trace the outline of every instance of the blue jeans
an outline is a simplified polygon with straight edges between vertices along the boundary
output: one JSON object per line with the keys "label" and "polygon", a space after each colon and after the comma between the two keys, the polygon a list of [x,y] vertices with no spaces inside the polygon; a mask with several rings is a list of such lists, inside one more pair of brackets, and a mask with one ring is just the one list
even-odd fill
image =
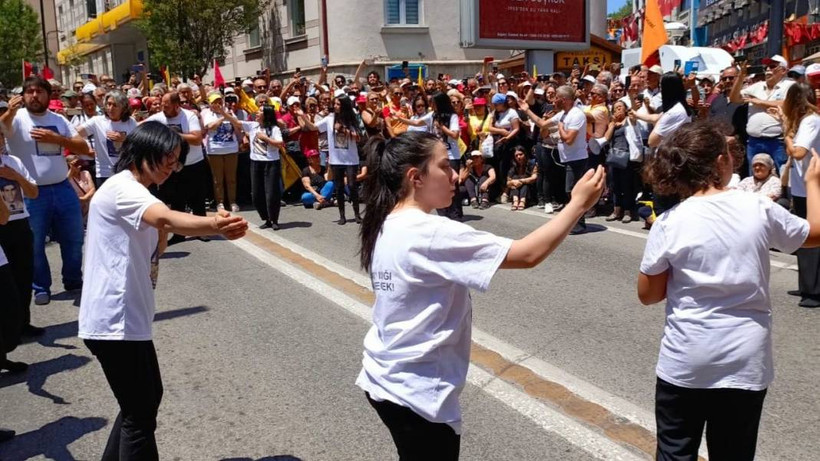
{"label": "blue jeans", "polygon": [[79,198],[67,179],[63,182],[39,187],[39,196],[35,199],[24,199],[30,216],[29,220],[33,235],[34,261],[34,273],[32,287],[35,293],[50,293],[52,280],[50,268],[45,252],[45,241],[50,232],[60,246],[62,261],[62,282],[66,289],[80,288],[82,281],[82,265],[84,232],[82,213]]}
{"label": "blue jeans", "polygon": [[[334,185],[334,181],[327,181],[318,193],[327,200],[331,198],[333,191]],[[312,207],[316,201],[316,197],[310,192],[306,192],[302,194],[301,201],[305,207]]]}
{"label": "blue jeans", "polygon": [[768,153],[773,159],[779,175],[780,169],[786,162],[787,158],[783,139],[777,138],[763,138],[749,137],[747,144],[747,164],[749,175],[752,175],[752,160],[755,155],[761,153]]}

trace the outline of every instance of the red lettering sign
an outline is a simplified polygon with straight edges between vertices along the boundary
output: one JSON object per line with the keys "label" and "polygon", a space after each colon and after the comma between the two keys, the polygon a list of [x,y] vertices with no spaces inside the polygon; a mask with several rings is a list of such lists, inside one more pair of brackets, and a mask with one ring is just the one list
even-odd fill
{"label": "red lettering sign", "polygon": [[585,0],[479,0],[479,39],[514,40],[565,42],[584,42],[586,30]]}

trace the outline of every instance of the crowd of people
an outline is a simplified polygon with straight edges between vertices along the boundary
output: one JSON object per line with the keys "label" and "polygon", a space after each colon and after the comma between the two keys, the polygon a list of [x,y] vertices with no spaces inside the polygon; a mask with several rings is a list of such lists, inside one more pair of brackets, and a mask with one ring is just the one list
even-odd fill
{"label": "crowd of people", "polygon": [[[34,75],[0,101],[0,283],[11,300],[0,313],[0,371],[23,372],[27,365],[7,358],[24,337],[42,336],[44,329],[32,325],[30,304],[49,304],[52,291],[51,272],[45,250],[48,240],[60,244],[62,286],[68,291],[82,290],[80,336],[100,362],[122,409],[106,449],[106,459],[157,459],[153,435],[162,388],[150,328],[159,257],[166,246],[193,236],[207,241],[209,235],[241,238],[248,224],[239,216],[238,184],[247,182],[263,229],[279,230],[282,206],[336,207],[340,225],[347,224],[347,201],[360,228],[362,266],[376,278],[394,276],[400,291],[376,291],[375,324],[365,340],[364,368],[357,381],[408,459],[424,459],[425,437],[456,458],[461,421],[457,400],[469,359],[469,288],[485,290],[497,268],[534,267],[568,235],[586,232],[586,219],[601,214],[609,221],[642,221],[650,234],[638,284],[641,302],[668,301],[667,324],[658,367],[658,459],[694,459],[704,423],[722,429],[706,439],[720,453],[719,433],[753,453],[763,396],[771,380],[770,325],[768,290],[768,249],[797,253],[800,307],[820,307],[820,254],[817,222],[820,166],[811,162],[813,149],[820,149],[819,65],[792,67],[775,55],[753,74],[744,61],[722,70],[719,76],[691,74],[658,66],[574,68],[570,73],[504,75],[487,67],[465,78],[412,79],[410,75],[385,82],[375,70],[362,77],[365,61],[353,76],[328,77],[324,67],[316,82],[298,73],[285,82],[260,75],[216,88],[196,76],[153,84],[140,72],[121,85],[105,75],[77,81],[70,89]],[[729,313],[740,332],[756,319],[755,343],[732,353],[735,363],[754,358],[762,365],[726,372],[701,364],[681,350],[709,343],[714,332],[690,331],[686,339],[669,335],[688,329],[689,309],[700,309],[705,316]],[[461,223],[466,206],[480,211],[496,205],[519,211],[532,206],[556,218],[517,242],[476,231]],[[734,222],[725,233],[749,235],[746,248],[716,245],[723,253],[698,256],[687,251],[715,237],[713,223]],[[722,397],[749,404],[742,427],[734,420],[711,421],[707,408]],[[737,254],[756,255],[744,272],[711,273]],[[713,295],[708,284],[730,284],[716,296],[728,301],[686,305]],[[743,389],[739,395],[682,394],[691,389]],[[406,354],[435,355],[430,366],[406,362]],[[384,339],[406,329],[410,343],[398,345]],[[760,289],[753,302],[741,297],[752,279]],[[449,376],[432,375],[442,359],[452,363]],[[423,263],[418,276],[400,280],[399,273]],[[430,315],[449,332],[425,330]],[[97,276],[84,284],[82,258]],[[249,155],[250,169],[243,178],[239,166],[242,155]],[[415,382],[395,384],[403,372],[420,376]],[[716,354],[732,346],[728,334],[717,343]],[[697,234],[685,230],[695,217],[703,222]],[[419,388],[438,387],[437,394],[419,398]],[[691,398],[703,412],[682,413]]]}

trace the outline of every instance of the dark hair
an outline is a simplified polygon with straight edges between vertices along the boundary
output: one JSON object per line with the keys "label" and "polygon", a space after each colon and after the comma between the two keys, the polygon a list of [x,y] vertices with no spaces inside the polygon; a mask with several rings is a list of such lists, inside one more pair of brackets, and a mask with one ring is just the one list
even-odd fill
{"label": "dark hair", "polygon": [[678,103],[682,104],[688,115],[692,115],[692,112],[686,100],[686,90],[685,90],[682,77],[677,72],[667,72],[662,77],[660,83],[662,102],[662,112],[667,112],[673,108]]}
{"label": "dark hair", "polygon": [[363,196],[366,206],[359,234],[361,244],[359,252],[361,267],[369,271],[371,267],[373,253],[378,236],[388,215],[400,200],[409,193],[404,180],[408,168],[416,167],[425,173],[435,145],[440,142],[436,136],[430,133],[418,131],[409,131],[387,141],[381,136],[370,137],[364,148],[368,173],[363,185]]}
{"label": "dark hair", "polygon": [[273,127],[277,126],[277,121],[276,110],[273,106],[265,105],[262,109],[263,113],[262,122],[262,126],[266,131],[268,135],[270,135]]}
{"label": "dark hair", "polygon": [[339,101],[340,107],[339,113],[335,114],[334,122],[339,124],[351,130],[355,130],[358,126],[358,122],[353,107],[351,99],[344,95],[343,97],[335,98]]}
{"label": "dark hair", "polygon": [[22,87],[25,91],[25,89],[31,86],[35,86],[40,88],[47,92],[50,95],[52,91],[52,87],[50,83],[45,79],[37,75],[32,75],[27,77],[23,83]]}
{"label": "dark hair", "polygon": [[432,99],[435,105],[435,119],[439,121],[441,124],[449,127],[451,117],[455,112],[449,97],[443,92],[438,91],[433,94]]}
{"label": "dark hair", "polygon": [[184,164],[190,146],[175,132],[162,123],[154,121],[146,121],[139,125],[127,136],[120,152],[115,168],[116,173],[133,167],[142,174],[144,162],[152,169],[156,169],[179,145],[180,149],[179,163]]}
{"label": "dark hair", "polygon": [[713,121],[701,121],[684,125],[663,140],[657,151],[644,166],[644,179],[647,184],[651,184],[656,194],[670,196],[677,195],[680,199],[684,199],[711,186],[720,187],[722,179],[718,161],[719,155],[730,155],[729,148],[724,129]]}

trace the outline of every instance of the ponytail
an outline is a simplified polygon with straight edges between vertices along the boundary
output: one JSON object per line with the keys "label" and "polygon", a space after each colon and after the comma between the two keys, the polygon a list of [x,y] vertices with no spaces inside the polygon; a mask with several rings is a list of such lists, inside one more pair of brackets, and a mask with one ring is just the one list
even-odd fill
{"label": "ponytail", "polygon": [[381,136],[373,136],[367,142],[364,149],[368,174],[363,184],[363,198],[366,206],[359,233],[361,246],[359,252],[361,268],[370,271],[375,246],[386,219],[398,203],[407,196],[410,186],[404,183],[407,170],[414,167],[426,172],[428,162],[436,144],[440,142],[434,135],[426,132],[410,131],[387,141]]}

